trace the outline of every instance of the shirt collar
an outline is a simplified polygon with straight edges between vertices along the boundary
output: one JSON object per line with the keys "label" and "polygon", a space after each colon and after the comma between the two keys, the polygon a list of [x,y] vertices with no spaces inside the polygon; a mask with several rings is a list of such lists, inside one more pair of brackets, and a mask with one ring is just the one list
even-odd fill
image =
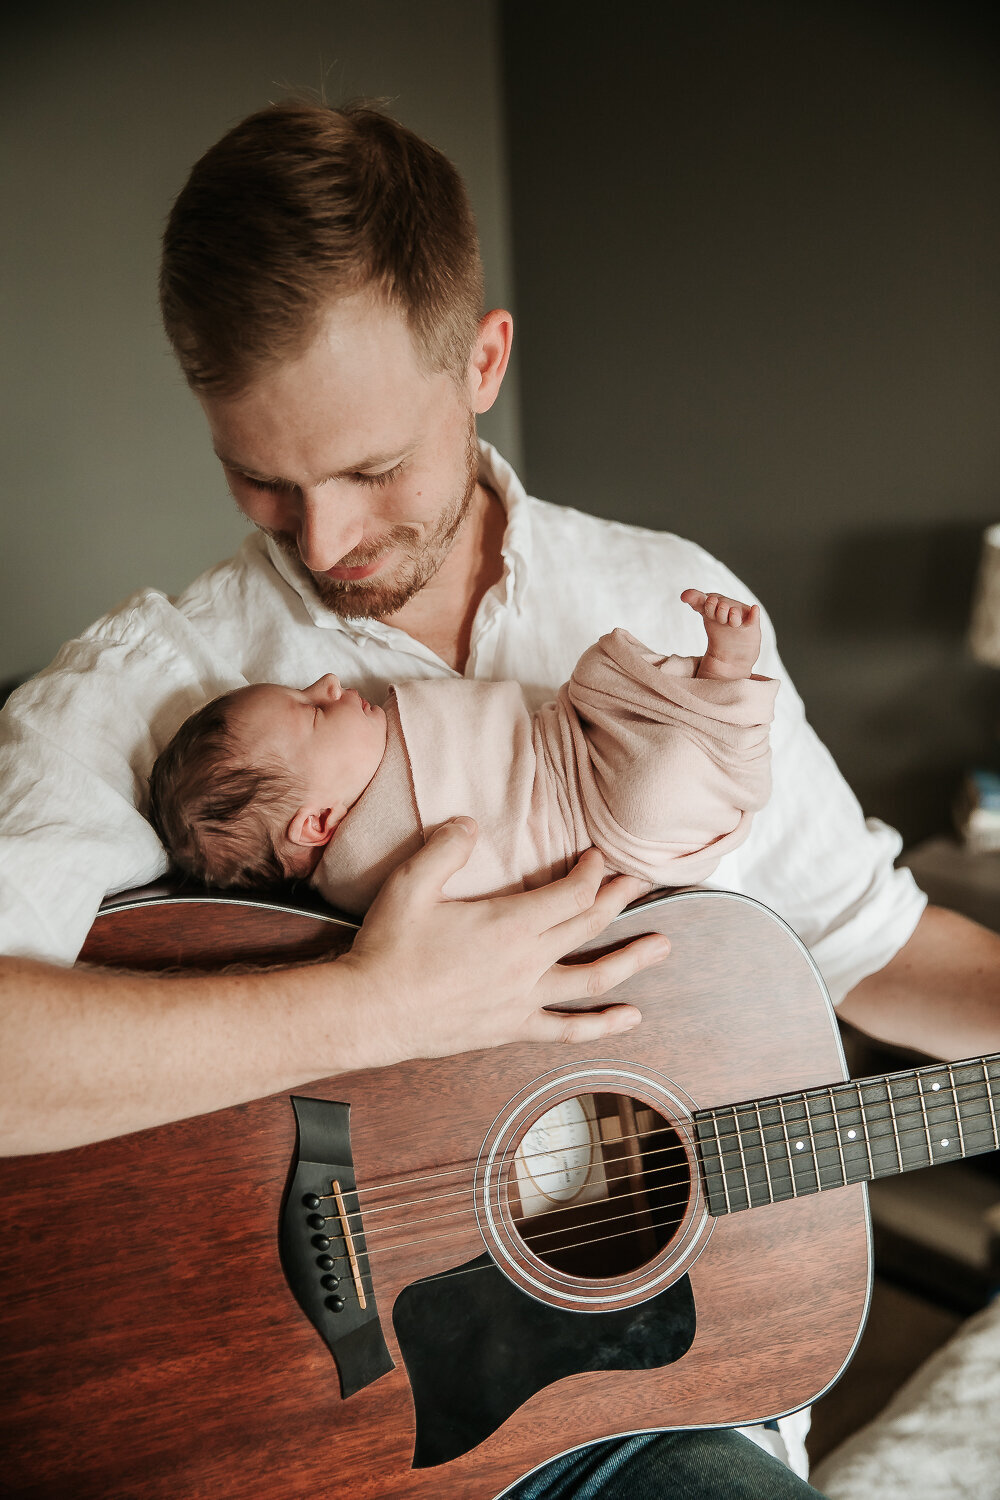
{"label": "shirt collar", "polygon": [[[502,546],[504,574],[497,588],[502,591],[503,602],[520,613],[527,580],[527,569],[530,556],[530,523],[526,492],[513,469],[490,444],[480,441],[479,477],[481,482],[496,493],[506,512],[507,520]],[[265,537],[265,547],[272,565],[283,580],[300,598],[312,622],[321,628],[339,630],[353,638],[398,639],[404,632],[379,620],[342,618],[323,603],[310,576],[298,560],[291,558],[271,537]]]}

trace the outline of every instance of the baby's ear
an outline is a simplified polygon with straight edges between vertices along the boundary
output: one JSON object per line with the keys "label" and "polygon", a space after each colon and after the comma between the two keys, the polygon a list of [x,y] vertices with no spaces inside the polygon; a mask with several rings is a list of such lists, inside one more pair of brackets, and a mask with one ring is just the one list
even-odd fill
{"label": "baby's ear", "polygon": [[286,838],[290,844],[308,848],[320,848],[329,843],[342,817],[340,809],[299,807],[291,819],[286,830]]}

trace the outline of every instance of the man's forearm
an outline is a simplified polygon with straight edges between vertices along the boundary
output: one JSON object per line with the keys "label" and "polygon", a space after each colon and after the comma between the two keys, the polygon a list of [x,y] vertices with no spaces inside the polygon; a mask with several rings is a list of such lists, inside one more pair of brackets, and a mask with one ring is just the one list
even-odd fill
{"label": "man's forearm", "polygon": [[68,970],[26,960],[0,959],[0,1050],[3,1060],[3,1086],[0,1104],[0,1154],[60,1149],[225,1107],[380,1060],[372,1038],[364,1039],[350,976],[332,964],[225,975],[157,976],[85,969]]}
{"label": "man's forearm", "polygon": [[[471,820],[458,819],[435,830],[426,847],[388,878],[348,953],[327,963],[233,974],[161,976],[63,968],[26,960],[0,959],[0,1154],[39,1152],[70,1147],[232,1105],[342,1072],[522,1041],[585,1042],[631,1028],[642,1019],[636,1007],[600,998],[635,972],[663,959],[670,945],[653,933],[580,963],[564,966],[558,960],[598,934],[642,889],[640,882],[619,877],[602,885],[603,859],[589,850],[567,876],[535,891],[469,902],[446,900],[442,886],[467,859],[476,833]],[[582,1001],[588,1007],[579,1015],[548,1009]]]}
{"label": "man's forearm", "polygon": [[842,1017],[873,1037],[950,1060],[1000,1051],[1000,936],[955,913],[932,905],[925,910],[911,939],[883,969],[865,979],[850,992],[838,1009]]}

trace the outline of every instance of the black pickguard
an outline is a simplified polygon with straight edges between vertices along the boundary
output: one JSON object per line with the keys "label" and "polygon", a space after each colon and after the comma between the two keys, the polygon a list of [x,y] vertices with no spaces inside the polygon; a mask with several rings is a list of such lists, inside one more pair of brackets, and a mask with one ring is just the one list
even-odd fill
{"label": "black pickguard", "polygon": [[415,1469],[448,1462],[483,1442],[535,1392],[567,1376],[585,1371],[658,1368],[674,1362],[686,1353],[694,1339],[697,1318],[689,1278],[685,1276],[649,1301],[627,1309],[602,1313],[571,1313],[540,1302],[516,1288],[485,1255],[451,1271],[410,1285],[399,1295],[393,1310],[393,1322],[410,1381],[416,1412]]}

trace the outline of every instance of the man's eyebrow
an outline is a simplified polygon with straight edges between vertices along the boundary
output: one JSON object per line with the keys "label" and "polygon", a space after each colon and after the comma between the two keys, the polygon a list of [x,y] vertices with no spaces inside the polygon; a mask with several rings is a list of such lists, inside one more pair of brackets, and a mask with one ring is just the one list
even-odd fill
{"label": "man's eyebrow", "polygon": [[[317,480],[316,483],[322,483],[330,479],[338,479],[349,478],[356,473],[374,470],[403,461],[413,452],[418,444],[414,443],[403,447],[370,455],[353,465]],[[223,466],[265,483],[289,484],[294,482],[260,472],[245,464],[220,452],[216,447],[212,449]]]}

